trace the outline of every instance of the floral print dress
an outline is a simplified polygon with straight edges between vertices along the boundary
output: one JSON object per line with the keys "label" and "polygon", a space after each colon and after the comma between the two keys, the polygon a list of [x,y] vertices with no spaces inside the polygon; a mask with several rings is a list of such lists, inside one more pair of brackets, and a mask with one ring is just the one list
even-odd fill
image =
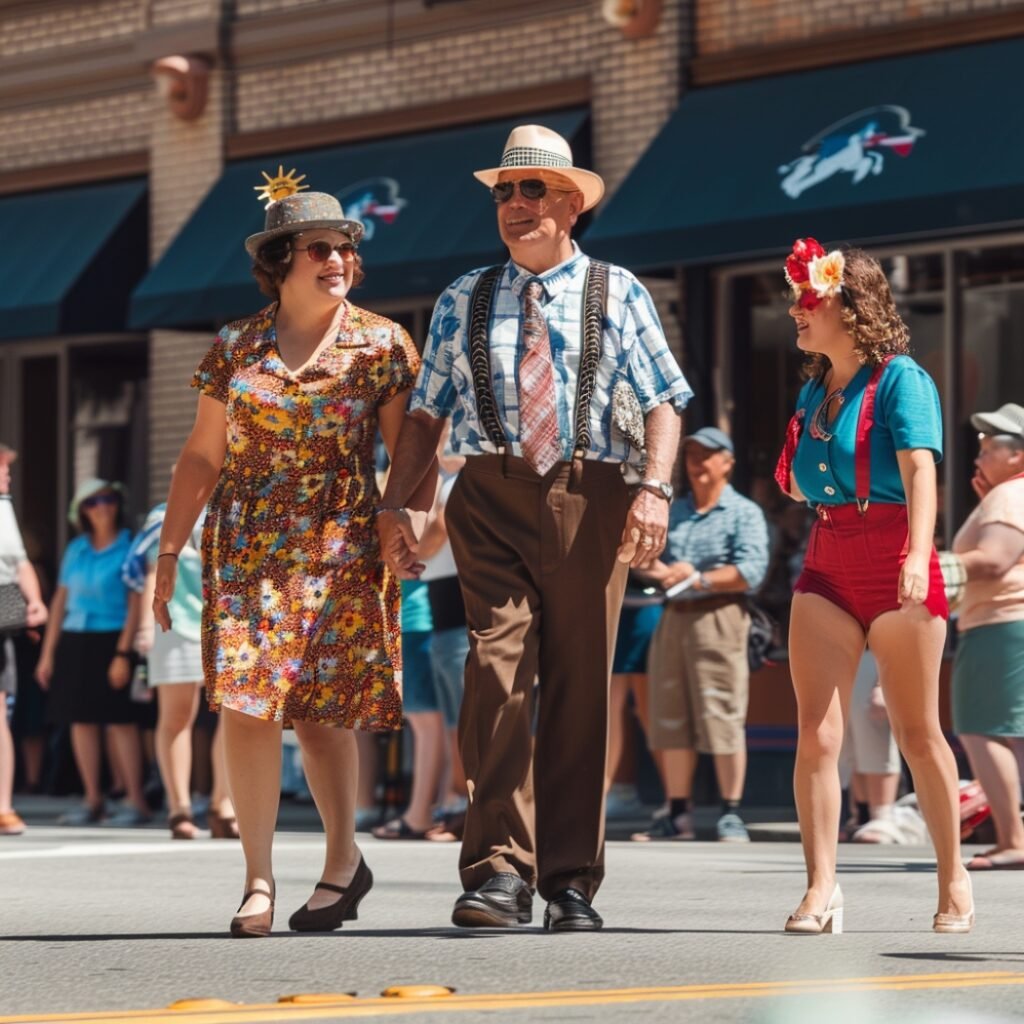
{"label": "floral print dress", "polygon": [[398,581],[384,567],[375,530],[375,505],[379,499],[374,459],[379,406],[414,384],[420,357],[402,326],[348,304],[337,339],[308,368],[290,373],[277,351],[273,304],[257,315],[226,325],[194,374],[193,387],[227,406],[227,450],[221,475],[210,499],[203,535],[204,617],[202,643],[205,682],[209,704],[288,724],[295,720],[375,730],[397,729],[401,722],[401,672]]}

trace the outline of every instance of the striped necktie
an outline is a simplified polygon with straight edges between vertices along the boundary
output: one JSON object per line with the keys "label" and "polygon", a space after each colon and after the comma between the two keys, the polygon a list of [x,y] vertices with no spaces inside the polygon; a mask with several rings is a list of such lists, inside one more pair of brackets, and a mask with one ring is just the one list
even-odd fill
{"label": "striped necktie", "polygon": [[559,438],[554,374],[548,327],[539,301],[543,294],[543,285],[534,279],[526,287],[523,294],[523,353],[519,367],[520,438],[523,456],[528,463],[541,477],[564,456]]}

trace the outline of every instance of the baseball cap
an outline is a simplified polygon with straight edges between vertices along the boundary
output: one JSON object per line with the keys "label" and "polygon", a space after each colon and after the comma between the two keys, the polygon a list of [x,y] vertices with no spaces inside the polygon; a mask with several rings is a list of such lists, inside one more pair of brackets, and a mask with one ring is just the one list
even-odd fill
{"label": "baseball cap", "polygon": [[1007,403],[994,412],[978,413],[971,416],[971,425],[980,432],[988,434],[1008,435],[1024,439],[1024,406],[1012,403]]}
{"label": "baseball cap", "polygon": [[694,442],[710,450],[726,450],[731,454],[735,454],[732,440],[724,431],[712,426],[701,428],[694,433],[685,437],[682,443]]}

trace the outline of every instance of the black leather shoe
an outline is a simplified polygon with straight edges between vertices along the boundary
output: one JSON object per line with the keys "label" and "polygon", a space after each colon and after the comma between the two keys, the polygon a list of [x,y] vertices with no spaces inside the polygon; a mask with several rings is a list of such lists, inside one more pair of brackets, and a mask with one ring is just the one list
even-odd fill
{"label": "black leather shoe", "polygon": [[603,920],[583,894],[574,888],[567,888],[557,893],[548,904],[544,919],[544,928],[553,931],[594,931],[602,928]]}
{"label": "black leather shoe", "polygon": [[532,891],[525,881],[513,873],[503,872],[495,875],[477,890],[464,892],[456,901],[452,916],[452,923],[460,927],[512,927],[522,924],[529,924],[532,918]]}

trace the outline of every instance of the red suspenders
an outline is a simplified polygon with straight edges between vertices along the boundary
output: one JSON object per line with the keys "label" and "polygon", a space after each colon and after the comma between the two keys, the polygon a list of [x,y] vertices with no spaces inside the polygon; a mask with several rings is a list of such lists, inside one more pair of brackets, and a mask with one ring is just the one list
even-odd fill
{"label": "red suspenders", "polygon": [[866,513],[870,502],[870,435],[875,421],[874,410],[876,395],[882,374],[893,356],[886,356],[874,370],[865,389],[859,413],[855,443],[855,489],[858,511],[862,514]]}

